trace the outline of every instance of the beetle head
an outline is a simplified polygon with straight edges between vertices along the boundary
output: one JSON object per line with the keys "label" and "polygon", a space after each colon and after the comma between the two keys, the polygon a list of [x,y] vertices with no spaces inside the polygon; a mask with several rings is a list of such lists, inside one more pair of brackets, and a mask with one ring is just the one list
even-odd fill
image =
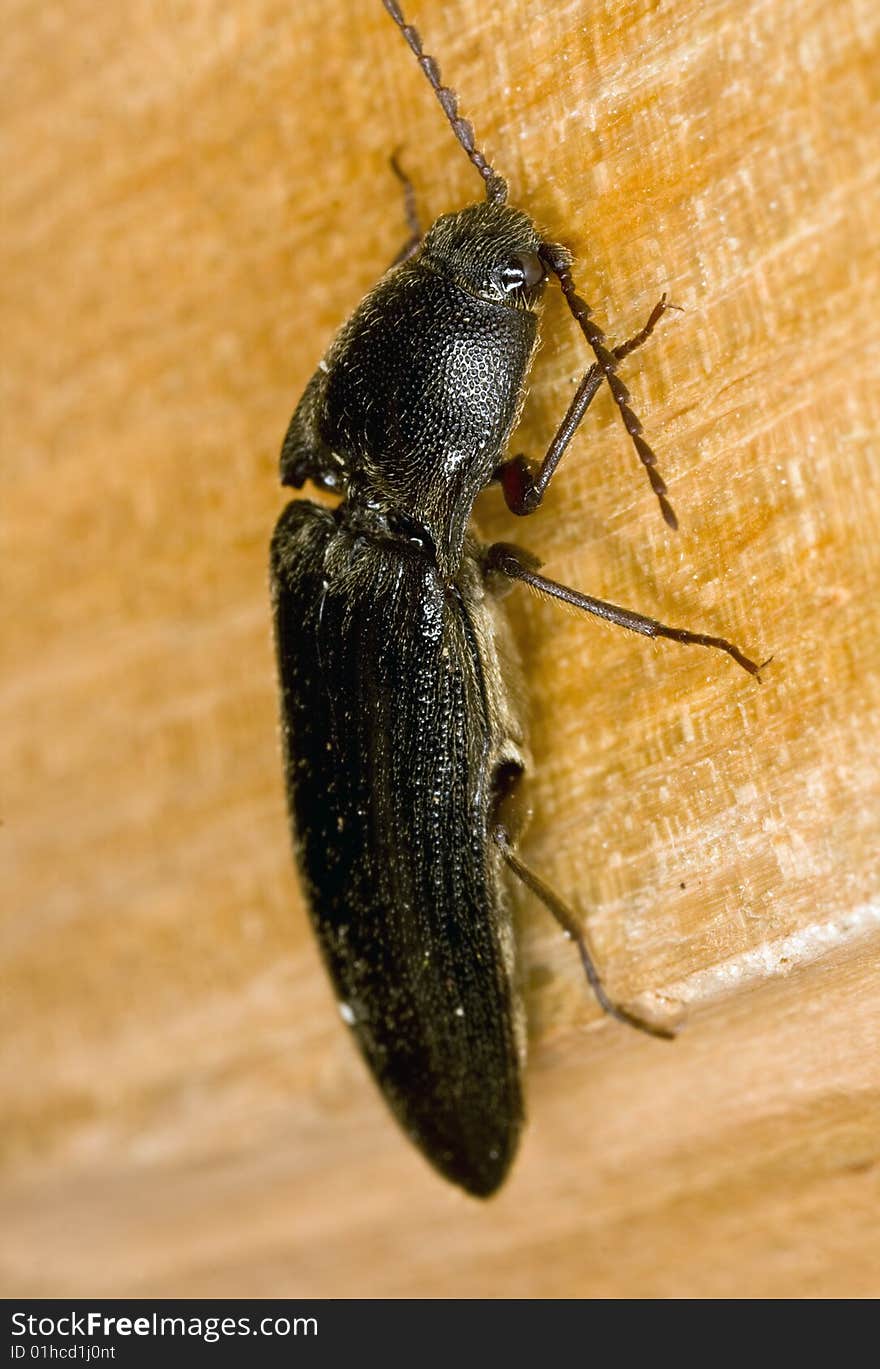
{"label": "beetle head", "polygon": [[420,256],[424,263],[479,298],[521,309],[533,309],[539,300],[548,274],[539,254],[542,243],[534,224],[527,214],[503,204],[483,203],[437,218],[425,237]]}

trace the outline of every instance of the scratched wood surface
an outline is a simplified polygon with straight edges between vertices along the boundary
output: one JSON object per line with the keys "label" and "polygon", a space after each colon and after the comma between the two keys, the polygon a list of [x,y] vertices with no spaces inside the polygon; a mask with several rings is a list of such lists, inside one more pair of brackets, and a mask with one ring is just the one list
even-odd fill
{"label": "scratched wood surface", "polygon": [[[3,125],[2,748],[2,1291],[8,1294],[791,1295],[880,1294],[880,994],[878,491],[878,28],[875,0],[773,0],[412,3],[412,14],[522,206],[577,252],[579,284],[616,340],[635,330],[664,288],[682,309],[625,369],[682,522],[669,534],[604,394],[537,518],[513,525],[493,492],[480,501],[483,530],[538,551],[553,577],[675,623],[727,634],[771,664],[760,687],[725,659],[630,637],[514,591],[509,604],[532,688],[532,863],[579,902],[609,981],[623,993],[669,992],[690,1004],[689,1030],[669,1046],[599,1020],[568,943],[527,899],[519,907],[531,1029],[530,1127],[510,1185],[487,1207],[446,1188],[398,1136],[335,1015],[292,874],[281,791],[266,584],[266,541],[282,503],[274,463],[289,412],[328,339],[400,245],[405,225],[387,154],[401,143],[426,218],[476,198],[480,187],[380,5],[278,1],[39,5],[9,0],[3,26]],[[538,453],[585,363],[584,344],[552,298],[519,445]]]}

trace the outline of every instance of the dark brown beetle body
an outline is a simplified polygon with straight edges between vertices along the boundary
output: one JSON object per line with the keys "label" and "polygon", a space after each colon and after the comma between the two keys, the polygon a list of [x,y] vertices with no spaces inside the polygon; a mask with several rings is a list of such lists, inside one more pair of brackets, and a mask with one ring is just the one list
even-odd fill
{"label": "dark brown beetle body", "polygon": [[522,739],[499,654],[503,631],[485,591],[481,549],[466,533],[474,498],[492,479],[518,412],[537,333],[536,304],[541,285],[506,291],[490,274],[519,255],[537,261],[538,235],[525,215],[503,206],[481,205],[437,221],[417,255],[388,272],[343,328],[302,399],[283,445],[282,474],[288,484],[309,478],[345,492],[345,501],[332,513],[303,500],[289,505],[275,534],[273,560],[288,786],[312,918],[347,1021],[404,1128],[444,1174],[476,1194],[489,1194],[501,1183],[515,1151],[523,1113],[520,1080],[523,1042],[513,975],[513,946],[500,876],[501,852],[490,839],[496,775],[523,766]]}
{"label": "dark brown beetle body", "polygon": [[[504,204],[506,186],[473,145],[473,134],[393,0],[384,0],[440,100],[457,136],[486,182],[488,202],[438,219],[423,239],[417,236],[343,327],[309,384],[289,426],[281,457],[282,481],[298,488],[308,479],[343,496],[333,511],[301,499],[284,510],[272,542],[272,573],[287,785],[295,847],[312,919],[346,1021],[400,1123],[437,1170],[472,1193],[485,1197],[500,1185],[515,1153],[523,1118],[521,1075],[524,1039],[502,865],[506,863],[546,904],[577,941],[588,977],[607,1011],[646,1029],[669,1035],[668,1028],[608,999],[592,965],[579,919],[520,861],[504,805],[528,761],[516,703],[518,672],[497,595],[515,578],[644,634],[721,647],[755,674],[757,668],[726,641],[670,628],[559,586],[537,574],[534,559],[505,543],[487,549],[467,530],[474,499],[496,479],[515,513],[532,512],[597,388],[609,383],[669,523],[675,518],[615,366],[649,334],[664,308],[662,301],[639,336],[612,353],[574,290],[566,251],[543,240],[529,216]],[[555,274],[596,357],[540,469],[505,454],[520,409],[537,336],[537,310],[548,274]]]}

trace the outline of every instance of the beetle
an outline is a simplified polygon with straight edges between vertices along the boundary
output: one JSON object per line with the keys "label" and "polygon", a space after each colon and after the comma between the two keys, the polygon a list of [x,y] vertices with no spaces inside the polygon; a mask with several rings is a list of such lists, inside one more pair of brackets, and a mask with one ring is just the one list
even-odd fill
{"label": "beetle", "polygon": [[[675,1024],[610,998],[594,965],[580,918],[518,854],[517,793],[529,760],[518,704],[518,664],[500,600],[514,581],[639,633],[719,649],[756,677],[759,667],[726,639],[671,627],[544,578],[534,557],[509,543],[484,546],[469,525],[476,494],[497,481],[513,514],[534,513],[595,393],[607,383],[669,527],[677,526],[663,480],[616,368],[648,338],[668,306],[664,295],[637,336],[612,349],[575,288],[569,251],[543,238],[531,216],[508,203],[508,184],[477,148],[472,127],[395,0],[382,0],[443,108],[453,133],[484,181],[485,201],[439,218],[421,234],[411,185],[392,158],[403,187],[411,238],[335,338],[298,403],[283,441],[281,483],[299,490],[307,480],[342,497],[333,509],[301,497],[286,505],[272,539],[271,574],[286,787],[296,857],[313,925],[346,1022],[397,1120],[436,1170],[474,1196],[489,1197],[509,1172],[523,1124],[524,1032],[504,867],[543,901],[578,947],[588,980],[606,1013],[658,1035],[671,1035]],[[540,298],[555,277],[594,357],[540,466],[507,451],[537,341]]]}

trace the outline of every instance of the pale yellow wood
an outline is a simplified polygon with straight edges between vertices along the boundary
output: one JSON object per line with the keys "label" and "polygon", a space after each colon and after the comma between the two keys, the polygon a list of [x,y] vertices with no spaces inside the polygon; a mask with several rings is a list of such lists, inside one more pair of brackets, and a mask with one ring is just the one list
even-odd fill
{"label": "pale yellow wood", "polygon": [[[437,1180],[398,1135],[343,1032],[314,950],[290,862],[280,779],[265,547],[279,508],[275,455],[292,406],[330,336],[395,252],[406,232],[387,154],[400,142],[426,217],[474,199],[480,187],[378,1],[107,6],[88,0],[48,9],[17,0],[3,17],[3,185],[2,684],[2,1291],[14,1294],[878,1295],[880,944],[878,598],[878,10],[874,1],[719,0],[715,3],[412,3],[412,16],[523,207],[577,252],[579,285],[615,341],[636,329],[664,288],[683,309],[625,369],[683,526],[668,534],[606,396],[601,396],[538,518],[514,523],[492,492],[480,501],[482,529],[536,550],[554,577],[681,625],[727,634],[773,663],[759,687],[723,658],[632,638],[514,590],[509,603],[532,689],[533,820],[526,855],[590,916],[597,957],[621,992],[668,991],[691,1003],[689,1030],[671,1047],[599,1021],[570,948],[540,909],[520,901],[531,1032],[530,1127],[511,1184],[488,1207],[472,1203]],[[520,445],[539,452],[587,359],[558,298],[550,301]]]}

